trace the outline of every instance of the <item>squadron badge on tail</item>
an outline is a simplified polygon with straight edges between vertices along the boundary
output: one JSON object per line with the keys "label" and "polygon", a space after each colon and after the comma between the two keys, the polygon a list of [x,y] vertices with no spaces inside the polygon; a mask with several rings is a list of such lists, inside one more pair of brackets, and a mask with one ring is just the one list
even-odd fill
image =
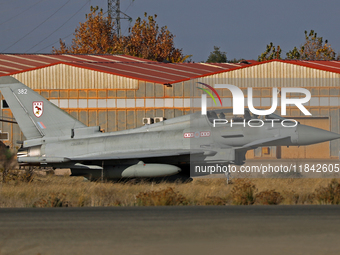
{"label": "squadron badge on tail", "polygon": [[37,101],[33,102],[33,111],[34,115],[38,118],[43,114],[43,102],[41,101]]}

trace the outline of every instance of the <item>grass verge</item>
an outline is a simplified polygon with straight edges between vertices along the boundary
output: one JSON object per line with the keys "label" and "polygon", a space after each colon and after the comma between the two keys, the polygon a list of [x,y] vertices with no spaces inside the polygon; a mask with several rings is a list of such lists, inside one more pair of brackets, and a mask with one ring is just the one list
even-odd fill
{"label": "grass verge", "polygon": [[188,205],[273,205],[284,204],[288,205],[297,204],[340,204],[340,180],[336,179],[234,179],[232,184],[227,184],[225,179],[196,179],[188,183],[176,183],[164,182],[158,183],[143,181],[135,183],[130,182],[118,183],[108,182],[104,183],[84,181],[83,177],[55,176],[35,176],[29,180],[17,178],[0,184],[0,208],[17,207],[85,207],[108,206],[153,206]]}

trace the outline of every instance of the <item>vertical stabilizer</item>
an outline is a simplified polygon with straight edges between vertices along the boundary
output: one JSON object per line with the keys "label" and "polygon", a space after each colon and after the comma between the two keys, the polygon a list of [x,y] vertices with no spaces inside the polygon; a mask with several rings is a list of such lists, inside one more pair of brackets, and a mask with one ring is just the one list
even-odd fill
{"label": "vertical stabilizer", "polygon": [[14,78],[8,76],[4,77],[0,77],[0,90],[11,110],[23,133],[27,139],[39,138],[45,136],[50,137],[71,136],[72,129],[86,127],[85,125],[47,100],[37,93]]}

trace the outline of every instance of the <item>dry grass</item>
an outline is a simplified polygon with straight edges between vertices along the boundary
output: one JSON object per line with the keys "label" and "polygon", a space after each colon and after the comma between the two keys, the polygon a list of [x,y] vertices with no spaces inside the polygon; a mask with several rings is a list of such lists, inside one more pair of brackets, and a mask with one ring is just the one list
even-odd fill
{"label": "dry grass", "polygon": [[249,180],[245,179],[238,179],[240,180],[235,180],[232,191],[231,190],[232,200],[233,204],[238,205],[250,205],[254,204],[256,197],[255,193],[257,192],[256,186]]}
{"label": "dry grass", "polygon": [[265,190],[267,191],[263,191],[257,194],[255,198],[255,204],[266,205],[276,205],[280,204],[283,200],[283,196],[278,192],[277,192],[274,190]]}
{"label": "dry grass", "polygon": [[188,201],[185,197],[178,192],[175,192],[173,188],[169,187],[168,188],[161,190],[157,191],[153,191],[141,192],[136,196],[136,201],[137,205],[144,206],[164,206],[175,205],[173,206],[180,205],[185,205],[189,202]]}
{"label": "dry grass", "polygon": [[0,207],[74,207],[115,206],[137,206],[160,205],[211,205],[244,204],[303,204],[338,203],[338,198],[340,190],[339,180],[323,179],[260,179],[234,180],[232,184],[227,185],[225,179],[196,179],[189,183],[170,183],[166,182],[156,183],[149,182],[103,183],[84,181],[83,177],[55,176],[35,176],[30,182],[17,180],[12,180],[6,183],[0,183]]}
{"label": "dry grass", "polygon": [[340,204],[340,184],[338,181],[334,180],[333,180],[325,187],[321,187],[317,189],[316,190],[314,195],[316,200],[321,204]]}

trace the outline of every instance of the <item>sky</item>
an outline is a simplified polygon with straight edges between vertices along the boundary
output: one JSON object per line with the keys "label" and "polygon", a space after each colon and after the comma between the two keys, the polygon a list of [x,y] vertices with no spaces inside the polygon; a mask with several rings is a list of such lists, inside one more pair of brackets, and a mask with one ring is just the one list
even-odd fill
{"label": "sky", "polygon": [[[175,36],[175,47],[183,49],[184,55],[192,55],[191,60],[197,62],[206,61],[214,46],[219,46],[220,50],[227,53],[227,59],[256,59],[266,49],[266,45],[273,41],[275,46],[281,45],[283,58],[289,50],[304,43],[304,31],[315,30],[321,36],[329,41],[336,53],[340,52],[340,34],[337,29],[337,24],[340,24],[340,1],[336,0],[255,0],[211,0],[207,1],[199,0],[121,0],[121,10],[133,19],[131,27],[137,17],[144,17],[145,11],[150,15],[157,14],[157,23],[161,26],[166,26]],[[73,37],[73,32],[80,22],[85,22],[85,14],[90,12],[90,6],[98,6],[107,12],[107,0],[0,0],[0,53],[51,53],[52,46],[59,47],[59,37],[69,44]],[[128,20],[122,20],[122,32],[127,36],[129,24]]]}

